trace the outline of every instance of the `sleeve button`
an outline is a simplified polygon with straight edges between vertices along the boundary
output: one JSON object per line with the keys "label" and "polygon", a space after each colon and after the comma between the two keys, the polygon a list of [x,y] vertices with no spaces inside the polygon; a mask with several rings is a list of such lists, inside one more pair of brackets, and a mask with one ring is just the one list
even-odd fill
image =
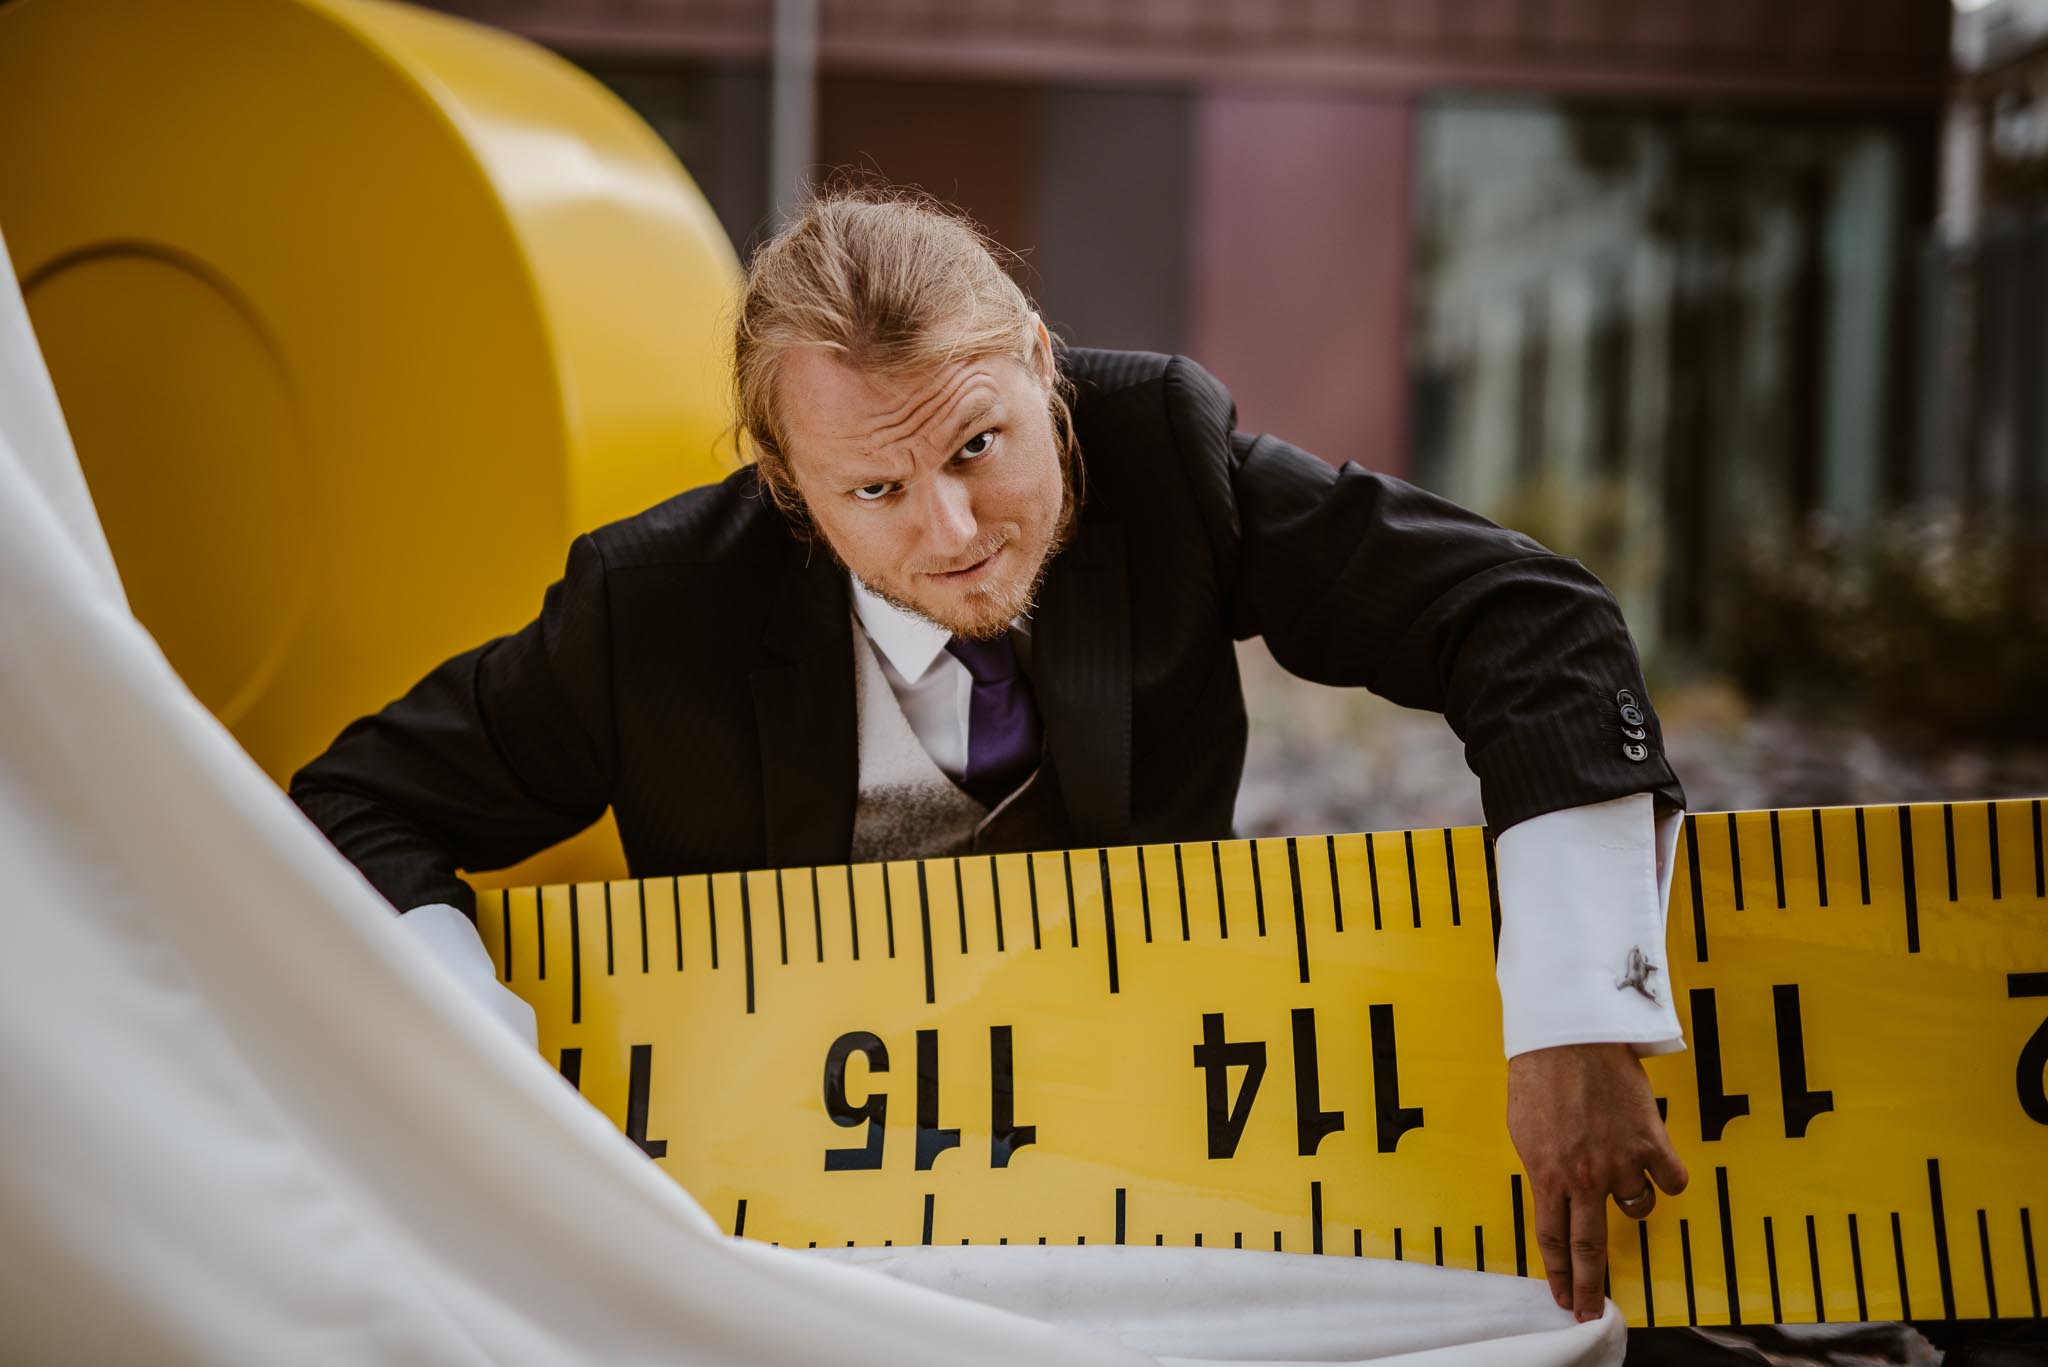
{"label": "sleeve button", "polygon": [[1625,757],[1631,761],[1640,763],[1647,759],[1649,752],[1648,748],[1645,744],[1638,742],[1628,742],[1621,748]]}
{"label": "sleeve button", "polygon": [[1641,709],[1631,702],[1620,707],[1620,715],[1623,722],[1629,727],[1640,727],[1644,725],[1645,717]]}

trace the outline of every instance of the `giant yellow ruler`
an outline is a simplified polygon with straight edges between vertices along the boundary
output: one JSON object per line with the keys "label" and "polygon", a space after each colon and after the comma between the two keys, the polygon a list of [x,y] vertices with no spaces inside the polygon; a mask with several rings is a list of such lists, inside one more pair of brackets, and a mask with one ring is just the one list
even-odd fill
{"label": "giant yellow ruler", "polygon": [[[617,882],[484,894],[478,921],[506,983],[535,1005],[548,1059],[734,1232],[787,1245],[917,1243],[1191,1244],[1397,1258],[1540,1276],[1530,1192],[1504,1130],[1505,1076],[1493,973],[1499,910],[1488,836],[1469,828],[1058,852]],[[1612,1215],[1610,1291],[1634,1325],[2040,1316],[2048,1261],[2048,921],[2040,800],[1688,816],[1671,897],[1668,978],[1692,1048],[1647,1064],[1693,1185],[1640,1225]]]}

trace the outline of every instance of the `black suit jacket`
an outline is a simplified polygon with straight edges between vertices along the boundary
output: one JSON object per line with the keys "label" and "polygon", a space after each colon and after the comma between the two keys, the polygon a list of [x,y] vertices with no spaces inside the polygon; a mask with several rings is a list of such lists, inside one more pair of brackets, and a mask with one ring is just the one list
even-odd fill
{"label": "black suit jacket", "polygon": [[[1665,804],[1683,803],[1651,713],[1646,759],[1631,759],[1617,695],[1626,690],[1650,712],[1637,657],[1613,598],[1583,567],[1426,492],[1350,464],[1339,470],[1273,437],[1238,434],[1225,388],[1185,357],[1075,350],[1065,356],[1086,480],[1075,539],[1051,566],[1033,622],[1033,668],[1050,756],[1076,843],[1095,846],[1227,836],[1243,763],[1247,726],[1232,640],[1261,634],[1283,667],[1314,682],[1367,687],[1401,704],[1441,711],[1460,736],[1495,829],[1552,810],[1650,790]],[[444,663],[401,699],[353,725],[292,780],[292,797],[395,906],[474,902],[456,870],[501,868],[578,831],[612,807],[635,876],[844,862],[858,793],[853,647],[846,573],[823,551],[796,543],[746,470],[578,538],[533,624]]]}

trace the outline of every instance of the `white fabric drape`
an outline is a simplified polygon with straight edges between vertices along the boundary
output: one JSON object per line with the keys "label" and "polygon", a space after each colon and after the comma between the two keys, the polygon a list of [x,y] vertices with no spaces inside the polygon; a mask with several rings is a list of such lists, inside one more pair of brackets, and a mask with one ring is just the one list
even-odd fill
{"label": "white fabric drape", "polygon": [[25,1362],[374,1363],[1060,1364],[1398,1359],[1413,1364],[1594,1364],[1619,1360],[1619,1318],[1575,1326],[1536,1282],[1343,1259],[1156,1249],[884,1249],[827,1259],[725,1238],[698,1206],[454,984],[183,686],[127,608],[0,244],[0,1280],[0,1359]]}

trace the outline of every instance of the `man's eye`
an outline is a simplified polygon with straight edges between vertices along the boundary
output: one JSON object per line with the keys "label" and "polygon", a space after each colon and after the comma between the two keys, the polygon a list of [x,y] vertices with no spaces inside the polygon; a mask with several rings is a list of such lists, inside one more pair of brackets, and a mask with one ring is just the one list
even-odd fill
{"label": "man's eye", "polygon": [[995,437],[993,430],[988,430],[975,436],[962,446],[959,453],[962,458],[973,459],[985,455],[992,449]]}
{"label": "man's eye", "polygon": [[900,489],[900,484],[892,481],[875,483],[860,487],[853,491],[855,497],[862,501],[874,502],[884,498]]}

